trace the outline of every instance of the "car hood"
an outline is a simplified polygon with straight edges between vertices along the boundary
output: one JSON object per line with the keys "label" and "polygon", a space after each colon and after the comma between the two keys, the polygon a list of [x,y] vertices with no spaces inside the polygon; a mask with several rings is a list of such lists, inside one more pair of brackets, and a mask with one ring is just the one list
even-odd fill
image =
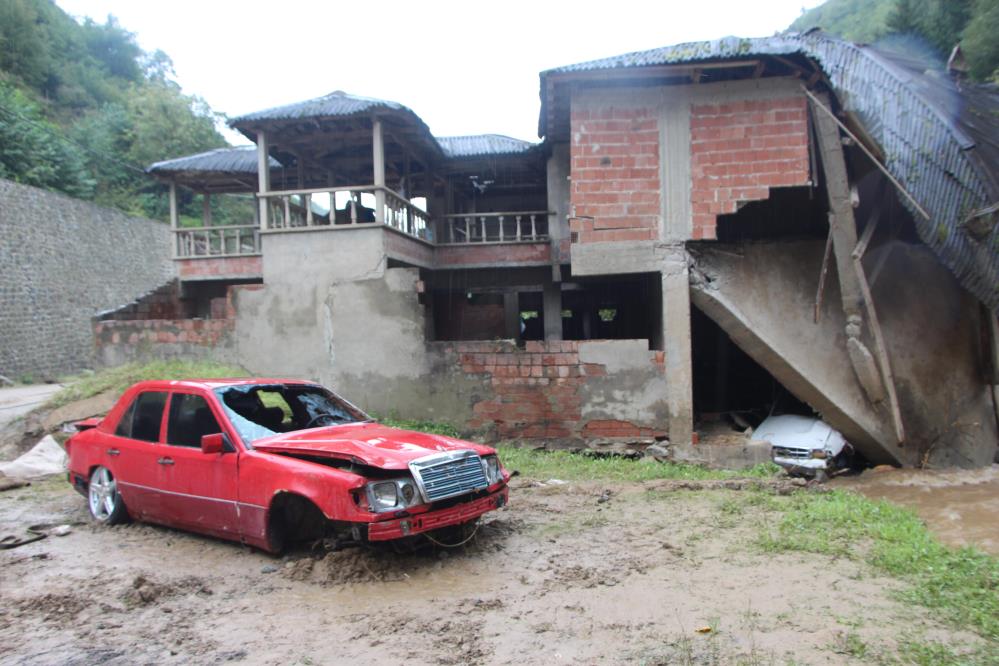
{"label": "car hood", "polygon": [[459,450],[472,450],[481,455],[495,453],[494,449],[473,443],[443,436],[394,428],[375,423],[339,425],[312,429],[277,435],[258,440],[253,445],[255,450],[271,453],[304,455],[337,458],[386,469],[406,469],[410,461],[435,453]]}
{"label": "car hood", "polygon": [[797,415],[768,416],[753,432],[752,441],[769,443],[778,448],[813,450],[827,448],[833,449],[832,453],[836,454],[843,448],[845,441],[840,433],[819,419]]}

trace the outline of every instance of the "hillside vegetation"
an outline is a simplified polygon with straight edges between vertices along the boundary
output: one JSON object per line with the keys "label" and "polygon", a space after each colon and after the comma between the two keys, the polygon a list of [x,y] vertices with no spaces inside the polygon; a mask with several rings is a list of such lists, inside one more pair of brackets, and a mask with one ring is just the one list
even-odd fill
{"label": "hillside vegetation", "polygon": [[942,58],[946,58],[955,44],[960,43],[974,79],[999,81],[999,0],[829,0],[823,4],[803,13],[789,28],[795,31],[803,31],[816,27],[851,41],[870,43],[892,34],[913,34],[921,38]]}
{"label": "hillside vegetation", "polygon": [[171,60],[163,51],[147,52],[139,47],[134,36],[110,15],[103,24],[87,18],[79,22],[48,0],[0,0],[0,177],[53,190],[136,214],[164,218],[167,206],[164,188],[142,172],[153,161],[227,145],[215,126],[220,117],[200,98],[185,95],[174,80]]}

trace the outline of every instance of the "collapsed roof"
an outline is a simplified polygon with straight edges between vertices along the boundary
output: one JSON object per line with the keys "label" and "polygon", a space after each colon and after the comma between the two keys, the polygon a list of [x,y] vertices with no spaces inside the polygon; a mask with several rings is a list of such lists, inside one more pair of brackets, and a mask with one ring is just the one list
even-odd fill
{"label": "collapsed roof", "polygon": [[[994,208],[999,199],[999,95],[995,87],[964,83],[927,66],[926,61],[879,48],[846,42],[816,30],[755,39],[728,38],[712,41],[687,43],[564,66],[540,73],[542,107],[538,134],[548,140],[567,139],[569,96],[574,85],[596,81],[604,85],[640,74],[647,76],[659,67],[662,79],[683,83],[700,80],[704,71],[717,72],[716,81],[725,77],[724,67],[744,66],[749,58],[769,58],[772,64],[803,77],[803,85],[828,84],[838,101],[885,166],[928,214],[927,218],[903,196],[904,203],[913,215],[920,238],[958,278],[963,286],[994,311],[999,311],[999,226]],[[971,234],[969,221],[985,214],[989,219]]]}

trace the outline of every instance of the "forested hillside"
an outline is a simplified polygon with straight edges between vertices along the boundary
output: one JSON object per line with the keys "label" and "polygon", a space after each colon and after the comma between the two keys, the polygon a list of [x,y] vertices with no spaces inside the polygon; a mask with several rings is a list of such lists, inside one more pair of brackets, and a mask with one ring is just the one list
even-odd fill
{"label": "forested hillside", "polygon": [[171,59],[162,51],[147,53],[138,46],[134,36],[109,16],[103,24],[86,19],[80,24],[49,0],[0,0],[0,176],[26,184],[55,190],[140,215],[164,218],[166,206],[164,189],[141,171],[153,161],[227,145],[214,126],[218,117],[202,99],[184,95],[173,79]]}
{"label": "forested hillside", "polygon": [[791,30],[802,31],[817,27],[849,40],[869,43],[891,34],[914,34],[923,38],[940,57],[946,58],[955,44],[960,43],[974,79],[999,81],[999,0],[829,0],[825,3],[804,13],[790,26]]}

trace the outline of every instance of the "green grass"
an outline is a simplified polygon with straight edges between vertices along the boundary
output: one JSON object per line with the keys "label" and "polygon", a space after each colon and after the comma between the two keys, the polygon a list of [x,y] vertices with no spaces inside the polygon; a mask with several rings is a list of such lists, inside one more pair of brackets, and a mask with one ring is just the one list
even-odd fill
{"label": "green grass", "polygon": [[392,427],[429,433],[458,438],[459,434],[458,430],[450,423],[438,421],[411,419],[402,419],[392,416],[382,417],[371,414],[373,418],[380,423]]}
{"label": "green grass", "polygon": [[972,630],[990,641],[999,641],[999,559],[970,548],[950,548],[940,543],[913,512],[883,501],[874,501],[850,492],[834,491],[826,494],[799,493],[783,500],[783,515],[774,527],[764,528],[758,542],[768,552],[801,551],[865,561],[878,571],[908,583],[901,593],[904,600],[940,611],[941,617],[956,627]]}
{"label": "green grass", "polygon": [[56,407],[111,391],[119,394],[138,381],[159,379],[164,380],[194,378],[246,377],[248,372],[237,366],[230,366],[208,361],[157,361],[148,363],[134,363],[103,370],[90,375],[82,376],[54,395],[45,406],[49,408]]}
{"label": "green grass", "polygon": [[563,451],[542,451],[505,445],[499,445],[498,449],[503,465],[510,470],[516,470],[525,476],[538,479],[583,480],[646,481],[665,479],[684,480],[699,480],[741,478],[769,478],[778,473],[780,468],[768,462],[742,471],[714,470],[687,463],[666,463],[630,460],[618,457],[601,458]]}

